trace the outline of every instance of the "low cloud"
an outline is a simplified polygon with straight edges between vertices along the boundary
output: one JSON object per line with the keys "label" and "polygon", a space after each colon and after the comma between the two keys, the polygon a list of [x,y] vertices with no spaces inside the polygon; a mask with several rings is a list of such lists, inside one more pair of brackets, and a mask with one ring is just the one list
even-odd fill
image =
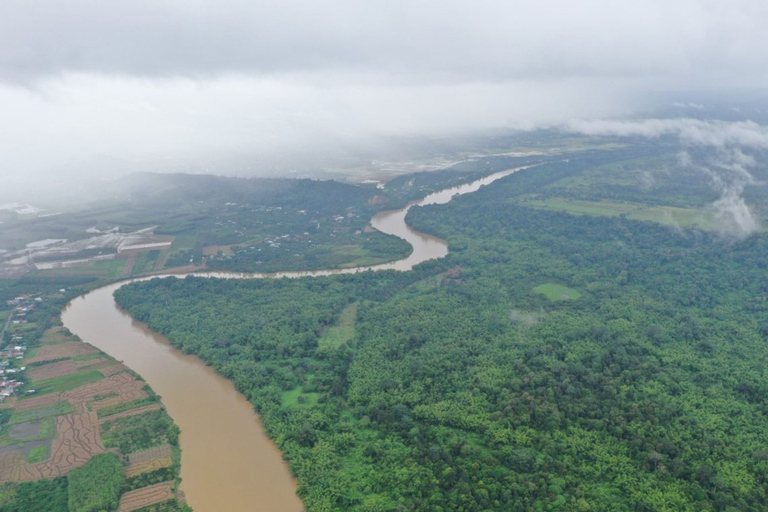
{"label": "low cloud", "polygon": [[514,309],[509,311],[509,318],[511,322],[526,327],[531,327],[539,323],[546,315],[544,312],[536,312]]}
{"label": "low cloud", "polygon": [[729,147],[768,148],[768,126],[763,126],[751,121],[736,122],[716,121],[706,121],[695,119],[682,118],[678,119],[651,119],[622,121],[618,120],[581,120],[571,121],[563,125],[566,130],[589,135],[618,136],[639,136],[651,138],[658,138],[664,136],[676,136],[683,144],[724,148]]}
{"label": "low cloud", "polygon": [[724,235],[741,239],[750,235],[760,228],[759,222],[743,198],[745,188],[758,183],[750,171],[756,164],[755,158],[745,151],[752,150],[762,150],[768,148],[768,127],[750,121],[740,122],[708,121],[684,118],[680,119],[650,119],[630,121],[597,120],[585,121],[572,121],[563,126],[563,130],[590,135],[613,136],[636,136],[650,138],[669,136],[676,137],[684,148],[710,148],[714,150],[714,156],[696,157],[685,149],[679,153],[679,165],[694,169],[708,176],[712,187],[720,194],[720,198],[711,205],[721,225],[721,230]]}
{"label": "low cloud", "polygon": [[[38,82],[33,89],[0,85],[0,177],[40,172],[70,161],[87,160],[98,154],[135,162],[155,162],[154,168],[180,171],[196,169],[206,171],[206,162],[241,157],[252,162],[254,175],[265,172],[259,167],[262,160],[276,155],[319,154],[328,149],[362,148],[367,141],[379,137],[445,136],[481,133],[485,130],[537,126],[571,117],[618,115],[625,104],[620,94],[587,81],[573,80],[545,83],[530,81],[503,83],[482,82],[391,85],[361,82],[352,76],[336,75],[255,77],[247,75],[230,75],[204,80],[179,77],[148,80],[128,77],[85,74],[67,74]],[[224,168],[214,171],[231,174],[237,171]]]}

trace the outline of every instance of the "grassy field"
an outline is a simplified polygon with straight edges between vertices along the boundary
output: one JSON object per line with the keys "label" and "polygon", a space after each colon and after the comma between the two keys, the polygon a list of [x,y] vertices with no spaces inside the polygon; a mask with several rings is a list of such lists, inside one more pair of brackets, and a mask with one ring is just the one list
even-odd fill
{"label": "grassy field", "polygon": [[531,291],[541,294],[552,300],[572,300],[577,299],[582,295],[579,291],[562,285],[551,283],[547,283],[534,287]]}
{"label": "grassy field", "polygon": [[173,253],[184,250],[189,250],[194,248],[195,244],[195,235],[176,235],[169,250]]}
{"label": "grassy field", "polygon": [[35,322],[30,322],[26,323],[14,324],[13,323],[8,326],[8,331],[11,335],[32,332],[36,329],[37,325]]}
{"label": "grassy field", "polygon": [[319,348],[335,348],[352,339],[355,333],[355,322],[357,315],[358,304],[354,303],[346,307],[342,312],[336,324],[327,328],[318,341]]}
{"label": "grassy field", "polygon": [[[52,328],[43,333],[43,335],[39,342],[42,344],[54,344],[68,342],[73,340],[73,336],[68,334],[68,332],[58,328]],[[34,354],[28,353],[26,358],[32,358]],[[36,346],[35,350],[36,352],[37,348]]]}
{"label": "grassy field", "polygon": [[97,414],[99,418],[117,414],[149,405],[157,403],[157,398],[149,396],[151,397],[144,398],[130,402],[126,402],[112,406],[106,407],[98,410]]}
{"label": "grassy field", "polygon": [[715,216],[714,212],[703,210],[662,206],[636,211],[629,215],[629,218],[636,220],[646,220],[667,225],[678,226],[684,228],[696,228],[707,231],[715,231],[720,228],[720,224]]}
{"label": "grassy field", "polygon": [[[50,421],[51,428],[55,429],[55,421],[51,421],[55,416],[73,413],[75,410],[73,406],[67,402],[59,402],[59,403],[38,408],[23,411],[15,410],[8,424],[10,425],[39,420]],[[43,431],[48,427],[44,425]]]}
{"label": "grassy field", "polygon": [[320,393],[304,393],[302,386],[298,386],[290,391],[286,391],[282,393],[282,406],[286,408],[301,407],[308,407],[316,404]]}
{"label": "grassy field", "polygon": [[45,446],[41,446],[36,448],[31,449],[29,454],[27,458],[28,462],[33,463],[42,462],[47,458],[48,454],[48,448]]}
{"label": "grassy field", "polygon": [[160,257],[162,252],[158,250],[150,250],[152,251],[143,252],[137,255],[136,261],[132,270],[132,275],[136,275],[151,272],[156,270],[160,270],[159,264],[164,260]]}
{"label": "grassy field", "polygon": [[102,374],[97,371],[89,371],[51,379],[41,380],[34,383],[34,390],[36,391],[32,396],[37,396],[50,393],[67,391],[77,388],[86,384],[100,380],[104,378]]}
{"label": "grassy field", "polygon": [[106,260],[90,262],[67,268],[60,268],[36,271],[35,276],[40,277],[54,277],[84,275],[92,275],[105,278],[115,278],[120,277],[127,260],[123,259],[115,259],[111,260]]}
{"label": "grassy field", "polygon": [[520,204],[533,208],[565,212],[577,215],[614,216],[624,215],[629,219],[655,222],[661,224],[686,228],[696,227],[702,230],[714,231],[720,227],[714,212],[702,209],[673,207],[667,206],[651,206],[638,203],[604,201],[589,201],[554,197],[556,198],[537,199],[529,198],[523,199]]}

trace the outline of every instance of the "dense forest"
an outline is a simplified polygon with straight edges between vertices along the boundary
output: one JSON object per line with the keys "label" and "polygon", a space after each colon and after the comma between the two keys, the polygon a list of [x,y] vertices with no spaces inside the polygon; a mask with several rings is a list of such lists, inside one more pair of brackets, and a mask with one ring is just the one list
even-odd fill
{"label": "dense forest", "polygon": [[[768,387],[766,383],[768,323],[768,235],[760,232],[740,241],[702,230],[672,228],[619,216],[575,215],[527,206],[519,199],[535,193],[584,198],[644,198],[641,172],[635,184],[626,179],[654,150],[642,147],[623,152],[619,163],[609,154],[594,153],[525,170],[446,205],[413,209],[407,220],[417,229],[447,238],[452,251],[446,259],[424,263],[410,273],[383,272],[321,278],[239,281],[196,278],[154,280],[123,287],[115,294],[119,303],[186,352],[197,354],[229,379],[251,400],[299,480],[299,493],[310,511],[492,511],[565,510],[588,511],[760,511],[768,504]],[[677,199],[679,205],[696,206],[711,200],[711,190],[700,186],[683,198],[685,183],[677,174],[662,182],[650,193]],[[617,167],[626,172],[613,182],[599,178]]]}

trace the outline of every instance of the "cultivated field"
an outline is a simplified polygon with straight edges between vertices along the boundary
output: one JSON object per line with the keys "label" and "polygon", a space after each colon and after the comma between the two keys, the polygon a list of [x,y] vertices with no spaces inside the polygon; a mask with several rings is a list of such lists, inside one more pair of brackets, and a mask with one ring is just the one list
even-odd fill
{"label": "cultivated field", "polygon": [[52,394],[43,395],[18,401],[16,408],[17,411],[25,411],[54,405],[59,402],[59,396],[56,392]]}
{"label": "cultivated field", "polygon": [[162,405],[158,403],[148,405],[132,409],[100,418],[100,425],[108,421],[112,421],[116,419],[138,415],[148,412],[159,410],[162,408]]}
{"label": "cultivated field", "polygon": [[121,498],[118,512],[129,512],[143,508],[151,505],[160,503],[174,499],[172,487],[172,482],[164,482],[125,493]]}
{"label": "cultivated field", "polygon": [[99,372],[106,377],[128,370],[128,367],[127,367],[121,363],[118,363],[111,366],[99,369]]}
{"label": "cultivated field", "polygon": [[52,478],[66,474],[72,469],[83,465],[94,455],[105,452],[100,436],[98,420],[94,411],[82,414],[70,414],[57,416],[56,435],[52,443],[50,452],[51,456],[45,461],[33,464],[26,461],[20,450],[0,455],[0,481],[28,481],[46,478]]}
{"label": "cultivated field", "polygon": [[[27,482],[67,475],[71,470],[83,466],[97,454],[113,451],[125,458],[124,477],[130,478],[141,475],[150,482],[172,478],[177,472],[178,459],[164,436],[166,427],[155,426],[163,406],[146,392],[146,384],[124,365],[100,352],[90,345],[80,342],[67,329],[55,327],[45,332],[39,342],[30,347],[23,379],[28,383],[19,396],[5,401],[2,407],[12,410],[9,423],[0,429],[0,484],[8,482]],[[176,499],[172,481],[125,493],[120,510],[133,510]],[[124,445],[122,454],[119,447],[105,448],[101,427],[107,421],[111,422],[111,434],[132,439],[133,429],[151,434],[155,445],[139,451]],[[112,421],[132,416],[131,425]],[[148,473],[163,471],[159,478]]]}
{"label": "cultivated field", "polygon": [[89,405],[92,410],[97,411],[104,408],[148,397],[143,388],[146,384],[125,371],[62,394],[61,399],[69,402],[79,412],[85,412]]}
{"label": "cultivated field", "polygon": [[96,353],[99,351],[92,346],[78,341],[73,341],[64,343],[49,345],[45,345],[39,348],[34,357],[26,360],[26,364],[67,358],[71,358],[83,355]]}
{"label": "cultivated field", "polygon": [[125,471],[126,478],[130,478],[142,474],[163,468],[172,466],[172,448],[169,444],[165,444],[136,452],[128,455],[128,464]]}
{"label": "cultivated field", "polygon": [[45,380],[70,375],[78,372],[79,370],[77,364],[71,360],[52,363],[28,369],[27,372],[27,376],[30,380],[35,381]]}

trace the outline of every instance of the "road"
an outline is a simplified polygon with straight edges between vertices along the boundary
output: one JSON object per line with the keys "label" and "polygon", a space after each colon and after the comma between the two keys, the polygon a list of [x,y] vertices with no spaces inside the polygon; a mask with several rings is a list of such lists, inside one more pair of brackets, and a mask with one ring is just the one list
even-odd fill
{"label": "road", "polygon": [[12,310],[1,333],[0,334],[0,344],[1,346],[4,338],[4,335],[7,329],[10,324],[13,317],[13,312]]}

